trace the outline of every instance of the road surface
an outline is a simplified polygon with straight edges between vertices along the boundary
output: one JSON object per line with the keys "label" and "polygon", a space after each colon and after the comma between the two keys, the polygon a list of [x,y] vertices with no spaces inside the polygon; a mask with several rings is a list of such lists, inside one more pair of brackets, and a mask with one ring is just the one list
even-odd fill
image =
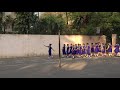
{"label": "road surface", "polygon": [[78,58],[74,59],[68,58],[62,58],[62,68],[59,68],[58,65],[58,59],[52,59],[37,57],[30,57],[28,58],[14,58],[4,59],[0,59],[0,78],[120,78],[120,57],[116,57],[98,58]]}

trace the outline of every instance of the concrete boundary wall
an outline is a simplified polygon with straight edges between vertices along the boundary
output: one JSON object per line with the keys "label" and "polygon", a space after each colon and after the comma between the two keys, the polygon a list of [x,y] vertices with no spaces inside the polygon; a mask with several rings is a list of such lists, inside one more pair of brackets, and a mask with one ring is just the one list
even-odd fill
{"label": "concrete boundary wall", "polygon": [[[51,43],[53,48],[54,48],[55,52],[53,52],[54,55],[58,55],[59,51],[58,53],[59,48],[58,39],[58,35],[32,35],[10,34],[0,34],[0,58],[5,58],[16,57],[20,57],[37,56],[48,55],[48,48],[43,46],[45,45],[49,45],[49,43]],[[94,36],[78,35],[61,35],[61,50],[64,43],[67,44],[67,43],[72,44],[70,43],[74,44],[78,44],[79,42],[79,44],[88,43],[94,43],[99,42],[106,43],[106,38],[103,34],[103,36]]]}

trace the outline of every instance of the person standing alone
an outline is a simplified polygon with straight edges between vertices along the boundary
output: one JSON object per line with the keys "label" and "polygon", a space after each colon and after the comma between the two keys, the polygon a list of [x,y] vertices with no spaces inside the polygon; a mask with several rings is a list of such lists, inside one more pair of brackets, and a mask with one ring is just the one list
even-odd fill
{"label": "person standing alone", "polygon": [[49,46],[45,46],[45,45],[43,46],[50,48],[48,50],[49,58],[52,57],[53,57],[52,54],[52,49],[54,52],[54,49],[50,46],[53,44],[49,44]]}

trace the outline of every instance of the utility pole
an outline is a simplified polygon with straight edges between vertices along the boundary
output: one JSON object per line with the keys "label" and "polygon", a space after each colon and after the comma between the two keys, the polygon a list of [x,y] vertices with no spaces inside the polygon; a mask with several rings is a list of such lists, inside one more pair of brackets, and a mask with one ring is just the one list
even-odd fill
{"label": "utility pole", "polygon": [[61,69],[61,54],[60,49],[61,51],[60,46],[60,29],[59,31],[59,66]]}
{"label": "utility pole", "polygon": [[58,39],[59,43],[58,41],[59,49],[59,66],[61,69],[61,55],[60,42],[60,30],[58,24],[56,22],[55,26],[58,31]]}

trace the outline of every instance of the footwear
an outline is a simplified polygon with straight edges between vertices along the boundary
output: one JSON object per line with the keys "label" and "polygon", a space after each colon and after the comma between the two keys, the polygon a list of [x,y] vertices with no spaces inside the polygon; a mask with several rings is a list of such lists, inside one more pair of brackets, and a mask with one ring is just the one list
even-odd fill
{"label": "footwear", "polygon": [[50,57],[47,58],[50,59]]}
{"label": "footwear", "polygon": [[75,57],[76,56],[71,57],[74,59]]}

